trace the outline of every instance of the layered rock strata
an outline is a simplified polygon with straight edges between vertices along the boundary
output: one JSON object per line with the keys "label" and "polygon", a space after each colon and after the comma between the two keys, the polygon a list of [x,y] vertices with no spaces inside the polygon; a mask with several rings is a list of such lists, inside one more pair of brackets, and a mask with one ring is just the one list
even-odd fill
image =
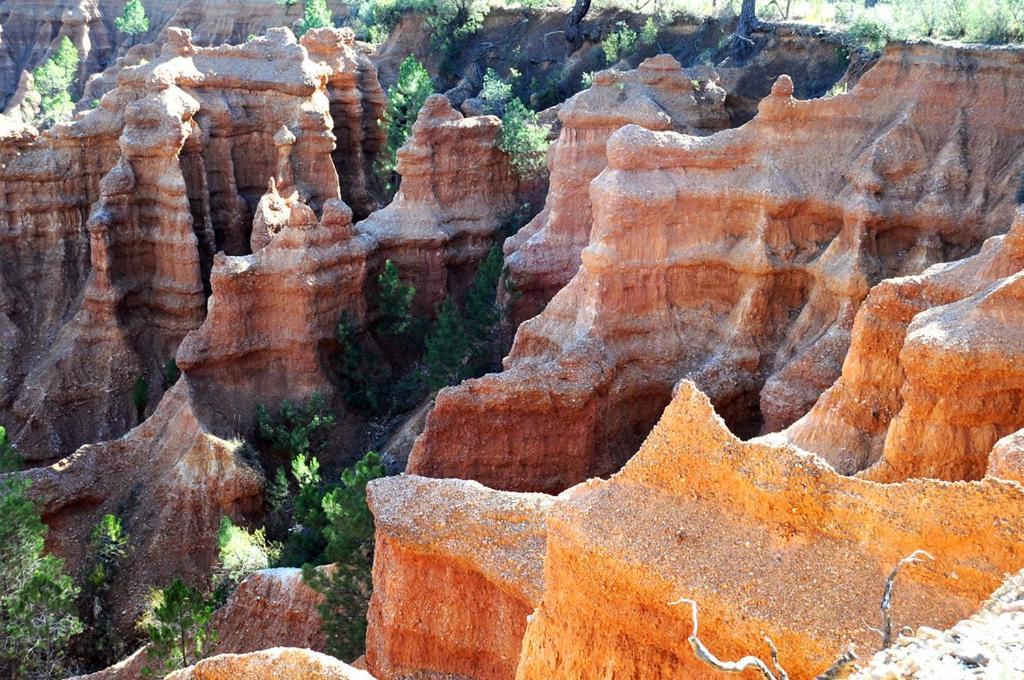
{"label": "layered rock strata", "polygon": [[527,627],[517,679],[599,677],[613,669],[617,678],[718,677],[718,672],[698,661],[686,641],[691,632],[691,612],[686,604],[671,604],[684,597],[699,603],[701,640],[720,658],[732,660],[751,653],[767,656],[762,640],[768,635],[778,647],[780,662],[794,679],[815,677],[854,642],[862,654],[878,646],[878,609],[885,579],[897,561],[917,550],[926,550],[936,558],[901,570],[891,611],[895,625],[945,627],[970,614],[1024,557],[1024,487],[995,479],[959,484],[919,481],[882,485],[839,475],[821,461],[790,446],[739,441],[713,411],[709,399],[685,380],[659,423],[635,457],[609,481],[593,480],[563,493],[548,512],[544,596]]}
{"label": "layered rock strata", "polygon": [[726,92],[711,81],[691,79],[672,56],[664,54],[645,61],[634,71],[603,71],[595,74],[592,86],[566,101],[558,110],[561,132],[549,152],[550,184],[543,210],[527,225],[504,243],[508,280],[516,293],[505,295],[505,312],[513,327],[540,312],[552,297],[573,278],[580,265],[580,254],[591,238],[592,214],[589,190],[590,183],[606,166],[605,148],[610,134],[624,125],[632,123],[653,130],[669,130],[696,135],[706,135],[730,126],[725,107]]}
{"label": "layered rock strata", "polygon": [[701,138],[628,126],[613,134],[607,146],[608,166],[591,184],[594,224],[579,272],[539,316],[521,325],[504,371],[442,391],[408,462],[412,474],[469,478],[506,489],[558,491],[586,477],[614,472],[638,445],[668,401],[671,387],[680,377],[691,377],[709,396],[734,430],[746,436],[787,426],[807,411],[839,375],[855,313],[873,284],[888,277],[918,273],[931,264],[971,255],[985,238],[1009,229],[1024,156],[1018,120],[1004,114],[1024,95],[1020,74],[1024,51],[893,45],[848,95],[813,101],[794,101],[790,79],[781,77],[753,120],[741,128]]}
{"label": "layered rock strata", "polygon": [[90,532],[105,513],[117,515],[131,539],[132,553],[119,570],[112,585],[114,601],[108,610],[116,627],[127,632],[133,628],[146,605],[150,588],[165,585],[177,577],[196,583],[206,580],[217,554],[217,528],[223,515],[238,519],[262,507],[263,475],[248,461],[243,441],[217,436],[206,427],[191,400],[187,380],[181,380],[164,396],[153,415],[120,439],[85,446],[53,466],[29,470],[30,492],[41,504],[43,520],[49,525],[48,550],[66,559],[72,572],[85,566]]}
{"label": "layered rock strata", "polygon": [[[1018,212],[1010,233],[988,240],[977,255],[955,263],[932,267],[920,275],[886,280],[873,289],[858,314],[853,329],[853,339],[838,382],[823,394],[813,409],[783,433],[790,441],[823,457],[842,473],[863,472],[869,478],[886,482],[922,476],[950,480],[979,479],[989,471],[998,476],[1020,478],[1013,433],[1024,426],[1024,349],[1021,342],[1021,296],[1024,292],[1024,212]],[[1002,437],[1008,437],[996,453],[992,449]]]}
{"label": "layered rock strata", "polygon": [[278,568],[255,572],[242,581],[223,607],[215,611],[210,626],[217,631],[217,639],[212,652],[216,654],[243,654],[273,647],[294,647],[322,651],[325,643],[318,606],[323,597],[304,583],[301,568]]}
{"label": "layered rock strata", "polygon": [[282,197],[274,184],[258,205],[251,236],[253,254],[244,256],[216,255],[211,275],[212,293],[205,322],[185,338],[177,352],[177,361],[211,421],[243,433],[250,431],[257,404],[274,410],[284,399],[303,400],[315,392],[330,394],[333,388],[328,356],[335,343],[335,329],[343,314],[359,325],[366,316],[363,288],[371,242],[353,232],[350,209],[340,199],[331,199],[323,204],[321,219],[294,195]]}
{"label": "layered rock strata", "polygon": [[545,540],[545,519],[553,499],[547,496],[493,491],[473,482],[401,476],[371,482],[368,499],[375,516],[377,537],[373,574],[374,588],[369,610],[366,660],[369,670],[382,679],[437,674],[454,677],[513,678],[527,619],[540,600],[543,583],[542,565]]}
{"label": "layered rock strata", "polygon": [[[117,89],[105,96],[98,109],[40,135],[24,128],[8,131],[0,144],[0,178],[5,191],[0,236],[13,253],[0,271],[0,332],[5,336],[1,398],[18,448],[32,461],[55,460],[83,443],[118,436],[139,420],[139,404],[130,398],[142,377],[149,381],[145,402],[154,403],[163,390],[161,372],[184,336],[203,321],[215,251],[242,256],[250,251],[251,224],[270,178],[276,177],[283,192],[328,215],[326,228],[346,230],[349,220],[324,205],[341,196],[334,163],[335,131],[345,131],[345,148],[358,158],[352,168],[367,168],[380,133],[374,127],[381,101],[371,65],[356,50],[349,30],[322,29],[305,38],[316,51],[316,59],[284,28],[240,46],[196,48],[186,30],[167,30],[159,59],[122,71]],[[365,173],[348,172],[346,186],[355,195],[369,195]]]}
{"label": "layered rock strata", "polygon": [[393,202],[356,225],[358,232],[373,238],[377,244],[374,259],[375,272],[390,258],[401,271],[403,278],[415,286],[414,313],[430,316],[446,295],[463,293],[472,281],[477,265],[492,244],[499,230],[518,206],[516,195],[518,179],[508,157],[497,145],[502,122],[495,116],[465,117],[454,109],[443,95],[431,95],[424,103],[408,141],[398,152],[397,170],[401,177],[401,184]]}

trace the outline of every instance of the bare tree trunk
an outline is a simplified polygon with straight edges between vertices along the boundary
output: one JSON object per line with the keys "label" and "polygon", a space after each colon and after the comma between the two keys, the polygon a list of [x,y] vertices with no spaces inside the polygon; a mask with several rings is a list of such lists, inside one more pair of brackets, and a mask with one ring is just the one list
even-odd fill
{"label": "bare tree trunk", "polygon": [[740,13],[735,32],[732,38],[732,57],[736,60],[741,60],[749,53],[754,44],[751,38],[751,33],[761,24],[756,15],[756,0],[743,0]]}
{"label": "bare tree trunk", "polygon": [[575,0],[575,3],[566,21],[565,30],[565,36],[567,41],[575,47],[580,41],[580,25],[590,8],[591,0]]}

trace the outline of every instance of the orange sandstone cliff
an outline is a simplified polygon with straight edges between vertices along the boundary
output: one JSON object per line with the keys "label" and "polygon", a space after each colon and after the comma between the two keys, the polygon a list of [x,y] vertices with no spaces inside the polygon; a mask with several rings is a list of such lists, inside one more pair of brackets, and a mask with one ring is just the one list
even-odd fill
{"label": "orange sandstone cliff", "polygon": [[703,139],[629,125],[610,136],[607,167],[592,183],[593,227],[579,272],[539,316],[521,325],[503,371],[441,392],[410,457],[409,473],[471,478],[500,489],[553,491],[618,469],[636,448],[667,403],[672,385],[683,376],[695,380],[734,430],[744,436],[781,429],[803,415],[838,376],[856,311],[873,285],[888,277],[919,273],[929,265],[970,255],[985,238],[1009,229],[1024,155],[1018,120],[1005,114],[1023,98],[1020,51],[918,44],[891,47],[848,95],[809,101],[794,101],[790,79],[780,78],[752,122]]}

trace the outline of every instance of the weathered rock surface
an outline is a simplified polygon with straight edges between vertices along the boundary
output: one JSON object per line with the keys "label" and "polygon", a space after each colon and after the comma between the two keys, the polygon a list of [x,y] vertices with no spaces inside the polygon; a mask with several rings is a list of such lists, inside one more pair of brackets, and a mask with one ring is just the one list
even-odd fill
{"label": "weathered rock surface", "polygon": [[552,297],[573,278],[580,265],[580,254],[591,238],[592,214],[589,191],[590,182],[606,167],[605,148],[611,133],[630,122],[652,130],[668,130],[697,135],[705,135],[729,127],[729,118],[725,109],[725,91],[708,80],[692,80],[672,56],[665,54],[646,60],[634,71],[603,71],[595,75],[592,87],[574,96],[560,107],[561,133],[549,152],[550,186],[544,208],[533,220],[505,242],[507,278],[517,292],[507,300],[507,315],[513,327],[540,312]]}
{"label": "weathered rock surface", "polygon": [[1024,557],[1024,487],[995,479],[957,484],[916,480],[887,486],[839,475],[820,460],[789,445],[739,441],[713,412],[709,399],[685,380],[659,423],[635,457],[609,481],[593,480],[561,494],[548,514],[544,596],[527,629],[517,675],[519,679],[599,677],[611,668],[621,678],[682,677],[719,677],[695,658],[686,640],[692,630],[688,606],[668,604],[684,597],[699,602],[702,639],[719,658],[734,659],[749,653],[767,656],[761,640],[766,634],[778,645],[780,662],[794,678],[809,678],[825,669],[853,641],[862,653],[877,646],[878,606],[886,576],[896,562],[918,549],[929,551],[936,559],[901,570],[892,609],[895,625],[947,627],[970,613]]}
{"label": "weathered rock surface", "polygon": [[899,637],[893,646],[874,655],[862,670],[851,676],[851,680],[874,680],[881,678],[901,680],[941,678],[952,680],[983,678],[998,679],[1024,676],[1024,574],[1019,573],[1008,579],[984,605],[978,613],[945,631],[921,626],[913,635]]}
{"label": "weathered rock surface", "polygon": [[473,482],[401,476],[371,482],[368,499],[375,516],[377,534],[366,655],[368,669],[380,678],[430,677],[513,678],[528,617],[539,602],[542,589],[546,515],[554,499],[543,495],[493,491]]}
{"label": "weathered rock surface", "polygon": [[218,632],[213,654],[241,654],[274,647],[295,647],[323,651],[325,640],[317,607],[323,598],[303,582],[301,568],[279,568],[259,571],[245,578],[225,604],[214,615],[210,625]]}
{"label": "weathered rock surface", "polygon": [[609,138],[607,167],[591,184],[594,224],[579,272],[540,315],[521,325],[504,371],[441,392],[409,462],[409,473],[474,479],[501,489],[558,491],[589,476],[614,472],[637,446],[668,401],[671,387],[680,377],[691,377],[710,397],[735,432],[746,435],[783,428],[804,414],[839,375],[855,313],[872,285],[888,277],[918,273],[931,264],[971,255],[985,238],[1009,229],[1024,155],[1018,120],[1004,114],[1024,98],[1020,50],[893,45],[848,95],[823,100],[795,101],[789,78],[781,78],[750,124],[702,139],[628,125]]}
{"label": "weathered rock surface", "polygon": [[346,187],[356,196],[372,193],[353,169],[368,166],[379,134],[374,128],[381,94],[368,61],[355,51],[350,30],[313,30],[305,41],[316,48],[316,60],[283,28],[242,46],[196,48],[187,31],[167,30],[160,58],[121,72],[119,87],[104,98],[99,109],[37,137],[13,129],[0,144],[0,178],[5,190],[0,237],[11,254],[0,270],[0,332],[5,337],[0,400],[18,447],[30,461],[52,461],[88,442],[118,436],[139,420],[130,396],[140,375],[149,378],[149,402],[155,402],[163,389],[160,378],[163,363],[173,357],[183,337],[203,322],[214,253],[249,254],[253,216],[272,176],[285,193],[328,215],[325,229],[347,229],[336,209],[323,207],[341,195],[332,157],[336,131],[345,131],[345,142],[359,160],[346,171]]}
{"label": "weathered rock surface", "polygon": [[183,340],[177,354],[177,364],[188,378],[208,418],[226,428],[249,433],[257,404],[274,410],[284,399],[303,400],[315,392],[328,395],[334,390],[328,365],[328,351],[335,346],[335,328],[344,313],[357,324],[366,317],[363,287],[370,242],[353,231],[350,210],[340,199],[330,199],[324,203],[320,222],[313,211],[294,196],[282,197],[273,185],[258,205],[251,236],[253,254],[242,256],[216,255],[211,275],[212,293],[205,322]]}
{"label": "weathered rock surface", "polygon": [[192,667],[169,674],[165,680],[234,680],[240,678],[264,678],[276,680],[374,680],[369,673],[354,668],[332,657],[306,649],[279,647],[246,654],[223,654],[204,659]]}
{"label": "weathered rock surface", "polygon": [[400,188],[392,202],[355,226],[357,231],[375,239],[374,270],[380,269],[388,258],[397,265],[404,279],[415,285],[414,311],[429,317],[448,293],[461,294],[471,284],[477,265],[491,245],[499,229],[518,206],[516,195],[518,181],[507,155],[496,146],[502,122],[495,116],[465,117],[454,109],[443,95],[431,95],[419,113],[408,142],[399,150],[397,171],[401,176]]}
{"label": "weathered rock surface", "polygon": [[[118,32],[113,24],[125,6],[124,0],[3,0],[0,4],[0,32],[4,36],[0,46],[0,110],[9,107],[8,99],[22,80],[24,72],[30,72],[52,54],[63,37],[68,37],[79,53],[81,60],[78,80],[72,89],[75,96],[85,88],[80,103],[86,107],[114,87],[114,79],[99,73],[115,63],[118,57],[153,41],[161,43],[160,34],[168,27],[189,28],[197,45],[209,46],[243,43],[250,34],[261,35],[271,27],[290,26],[302,15],[301,3],[288,5],[272,0],[202,0],[164,0],[145,4],[150,29],[137,37]],[[345,3],[338,0],[327,0],[337,17],[344,15]],[[92,82],[95,77],[108,83],[108,87],[98,87]]]}
{"label": "weathered rock surface", "polygon": [[[1019,212],[1010,233],[990,239],[976,256],[951,264],[932,267],[921,275],[886,280],[873,289],[855,320],[852,343],[839,380],[820,399],[812,410],[783,434],[794,443],[823,457],[842,473],[862,472],[869,478],[884,482],[924,476],[950,480],[981,478],[990,467],[989,455],[997,441],[1024,426],[1024,378],[1021,339],[1021,299],[1024,283],[1024,212]],[[1014,479],[1013,439],[1008,439],[994,458],[992,474]]]}
{"label": "weathered rock surface", "polygon": [[153,415],[120,439],[81,447],[75,454],[49,467],[30,470],[27,474],[32,481],[31,494],[41,502],[43,520],[49,525],[48,548],[65,559],[73,572],[84,565],[90,532],[104,513],[117,514],[131,539],[132,553],[118,572],[112,590],[114,601],[109,609],[116,626],[129,631],[142,613],[150,587],[165,585],[178,576],[194,583],[206,578],[217,552],[217,528],[223,515],[239,519],[261,506],[264,481],[261,473],[246,459],[244,442],[222,438],[208,431],[190,399],[187,379],[182,379],[164,396]]}
{"label": "weathered rock surface", "polygon": [[1018,481],[1024,484],[1024,428],[997,441],[989,455],[988,466],[986,473],[989,476]]}

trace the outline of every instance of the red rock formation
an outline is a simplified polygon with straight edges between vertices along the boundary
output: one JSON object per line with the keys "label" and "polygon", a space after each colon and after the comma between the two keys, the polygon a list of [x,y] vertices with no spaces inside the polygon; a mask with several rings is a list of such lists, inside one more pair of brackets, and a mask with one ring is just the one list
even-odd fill
{"label": "red rock formation", "polygon": [[[932,268],[920,275],[884,281],[873,289],[855,320],[852,343],[840,379],[820,399],[812,410],[783,434],[799,446],[818,453],[840,471],[848,474],[871,468],[864,473],[873,480],[892,481],[918,476],[952,480],[981,478],[989,467],[989,454],[998,440],[1024,426],[1024,414],[1018,406],[1024,398],[1024,377],[1020,341],[1020,297],[1024,288],[1024,212],[1019,212],[1010,233],[989,240],[977,255],[956,263]],[[1012,477],[1012,442],[1007,440],[995,462],[994,475]]]}
{"label": "red rock formation", "polygon": [[891,613],[897,625],[945,627],[968,615],[1024,557],[1024,487],[994,479],[956,485],[918,480],[887,486],[839,475],[821,461],[790,446],[738,441],[714,413],[708,398],[685,380],[659,423],[635,457],[609,481],[592,480],[560,495],[549,512],[544,596],[527,629],[517,679],[600,677],[614,668],[615,678],[718,677],[718,673],[696,660],[686,640],[692,630],[688,606],[668,604],[684,597],[699,602],[702,639],[719,658],[734,659],[749,653],[767,655],[761,639],[767,634],[778,646],[780,662],[794,678],[809,678],[825,669],[853,641],[862,653],[877,646],[878,603],[886,575],[897,561],[918,549],[928,550],[936,559],[902,570]]}
{"label": "red rock formation", "polygon": [[514,327],[540,312],[552,297],[572,279],[580,265],[580,254],[589,241],[592,223],[592,213],[589,191],[590,181],[604,169],[606,163],[605,148],[610,135],[625,124],[633,123],[652,130],[670,130],[697,135],[705,135],[728,127],[729,121],[725,108],[725,91],[708,81],[691,80],[672,56],[665,54],[644,61],[635,71],[603,71],[595,75],[592,87],[576,95],[560,106],[558,117],[562,125],[559,137],[549,152],[550,186],[544,208],[533,220],[504,243],[508,282],[514,285],[517,294],[506,296],[506,314]]}
{"label": "red rock formation", "polygon": [[217,527],[224,514],[237,518],[262,504],[263,478],[246,460],[243,441],[228,441],[209,432],[188,396],[190,387],[183,378],[165,395],[153,415],[121,439],[81,447],[75,454],[50,467],[33,469],[27,473],[32,482],[31,492],[42,504],[43,518],[49,526],[48,548],[66,559],[72,571],[82,567],[91,530],[105,512],[119,516],[131,540],[132,552],[118,573],[113,593],[115,603],[109,609],[117,627],[130,631],[145,608],[149,587],[165,585],[177,576],[196,582],[206,578],[217,552]]}
{"label": "red rock formation", "polygon": [[[0,147],[0,179],[5,189],[0,238],[15,254],[0,267],[0,330],[7,338],[0,405],[12,404],[14,441],[30,461],[53,461],[83,443],[121,435],[138,417],[130,396],[138,376],[149,376],[151,402],[159,397],[161,366],[174,355],[181,338],[202,323],[214,252],[249,253],[252,216],[271,176],[317,211],[341,193],[332,158],[336,130],[346,130],[345,142],[359,159],[352,168],[367,166],[379,132],[371,131],[381,102],[372,67],[353,47],[349,30],[321,30],[307,40],[319,49],[315,62],[286,29],[276,29],[242,46],[199,48],[190,42],[188,31],[170,30],[163,35],[164,53],[155,61],[122,71],[119,88],[105,97],[99,109],[34,139],[11,132]],[[357,195],[368,195],[369,189],[356,187],[360,175],[352,171],[346,185]],[[330,207],[327,228],[347,229],[347,223],[334,225],[338,210]],[[83,223],[89,212],[90,248]],[[345,94],[346,87],[367,89]]]}
{"label": "red rock formation", "polygon": [[358,324],[366,317],[363,289],[369,241],[353,233],[350,209],[337,198],[326,201],[320,223],[311,209],[293,197],[283,198],[273,186],[259,203],[252,233],[252,256],[216,256],[211,276],[212,293],[205,322],[182,341],[176,361],[189,380],[208,417],[240,432],[249,432],[256,406],[262,404],[272,409],[284,399],[305,399],[312,393],[330,394],[332,385],[326,362],[328,349],[333,346],[335,329],[344,312]]}
{"label": "red rock formation", "polygon": [[228,600],[213,616],[211,627],[217,631],[217,640],[212,650],[213,654],[242,654],[272,647],[298,647],[320,651],[324,649],[325,640],[317,607],[322,600],[321,596],[306,585],[302,578],[301,569],[278,568],[258,571],[245,578]]}
{"label": "red rock formation", "polygon": [[305,649],[279,647],[246,654],[223,654],[205,659],[189,668],[173,672],[167,676],[167,680],[235,680],[239,678],[272,678],[276,680],[373,680],[372,676],[364,671],[356,669],[332,657]]}
{"label": "red rock formation", "polygon": [[990,454],[986,474],[989,476],[1018,481],[1024,484],[1024,428],[997,441]]}
{"label": "red rock formation", "polygon": [[332,156],[339,175],[342,197],[350,205],[357,220],[363,219],[379,206],[373,164],[386,139],[386,132],[378,123],[384,116],[386,97],[378,81],[376,71],[362,46],[356,44],[351,29],[314,29],[303,34],[301,43],[308,51],[310,59],[324,65],[331,74],[327,86],[331,115],[335,125],[333,131],[337,140]]}
{"label": "red rock formation", "polygon": [[493,679],[513,678],[528,617],[539,601],[543,585],[544,520],[553,500],[548,496],[493,491],[473,482],[401,476],[371,482],[368,499],[375,516],[377,535],[366,656],[368,668],[379,678],[419,677],[424,674]]}
{"label": "red rock formation", "polygon": [[432,95],[424,103],[408,141],[399,151],[397,171],[402,177],[399,190],[392,202],[357,225],[357,231],[376,240],[375,271],[389,258],[397,265],[404,279],[416,286],[414,305],[418,314],[431,315],[447,293],[460,293],[469,287],[477,266],[504,222],[518,206],[516,199],[517,179],[506,154],[496,147],[501,121],[495,116],[464,117],[454,110],[443,95]]}
{"label": "red rock formation", "polygon": [[[425,431],[412,450],[408,470],[417,474],[471,478],[502,489],[557,491],[586,477],[613,472],[637,446],[667,402],[672,383],[688,376],[706,391],[732,427],[745,434],[776,429],[803,415],[838,376],[855,312],[873,284],[890,276],[918,273],[928,265],[968,255],[987,237],[1009,228],[1024,158],[1016,121],[1005,115],[1023,90],[1019,51],[893,45],[847,96],[803,102],[792,99],[789,79],[780,79],[756,118],[741,128],[700,139],[628,126],[613,134],[608,145],[608,166],[591,185],[595,224],[578,273],[541,315],[521,325],[504,371],[440,392]],[[985,107],[963,105],[981,99]]]}

